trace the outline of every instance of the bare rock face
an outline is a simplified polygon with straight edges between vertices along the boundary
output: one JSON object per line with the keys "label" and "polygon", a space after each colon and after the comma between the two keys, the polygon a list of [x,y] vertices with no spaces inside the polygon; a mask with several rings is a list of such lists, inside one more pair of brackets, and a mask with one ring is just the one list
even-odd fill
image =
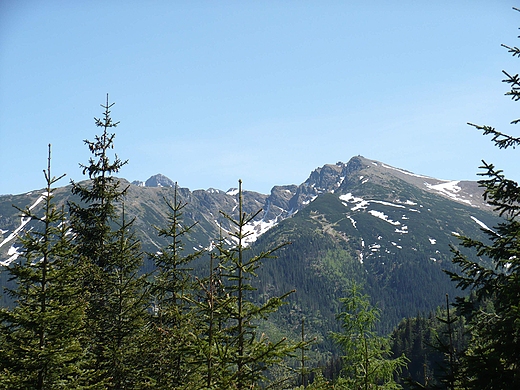
{"label": "bare rock face", "polygon": [[162,174],[158,174],[151,177],[145,182],[145,186],[148,187],[173,187],[175,186],[175,182],[170,179]]}

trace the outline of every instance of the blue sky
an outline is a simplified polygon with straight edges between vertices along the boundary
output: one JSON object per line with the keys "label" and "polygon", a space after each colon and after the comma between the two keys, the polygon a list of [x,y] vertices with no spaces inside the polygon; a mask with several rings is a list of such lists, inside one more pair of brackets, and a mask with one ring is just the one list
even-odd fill
{"label": "blue sky", "polygon": [[82,142],[98,133],[92,117],[100,117],[107,92],[114,105],[111,116],[121,124],[116,128],[115,152],[130,163],[119,174],[129,180],[144,180],[159,172],[191,190],[211,187],[226,190],[242,179],[245,189],[268,193],[273,185],[300,184],[314,168],[360,155],[417,173],[445,179],[475,180],[481,159],[494,163],[518,181],[518,151],[501,151],[465,122],[492,125],[505,132],[520,134],[509,122],[519,117],[518,104],[505,97],[502,69],[515,74],[519,64],[499,44],[518,45],[520,13],[513,11],[514,2],[501,0],[373,1],[55,1],[0,1],[0,194],[25,192],[45,186],[42,171],[46,166],[47,144],[52,143],[54,175],[68,174],[60,184],[83,179],[78,163],[86,163],[91,154]]}

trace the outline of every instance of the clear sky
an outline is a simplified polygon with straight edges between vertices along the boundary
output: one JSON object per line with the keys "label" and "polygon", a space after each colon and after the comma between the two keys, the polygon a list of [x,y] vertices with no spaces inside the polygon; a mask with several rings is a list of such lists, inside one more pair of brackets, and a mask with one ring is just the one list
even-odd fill
{"label": "clear sky", "polygon": [[520,13],[512,10],[513,1],[497,0],[295,1],[113,1],[1,0],[0,11],[0,194],[16,194],[43,187],[48,143],[53,145],[53,174],[68,174],[60,184],[84,178],[77,163],[86,163],[91,155],[82,141],[100,133],[92,118],[101,116],[107,92],[114,105],[111,116],[121,124],[116,128],[115,150],[120,158],[130,160],[119,175],[131,181],[146,179],[159,172],[191,190],[213,188],[226,190],[243,180],[245,189],[268,193],[273,185],[301,184],[315,168],[361,155],[416,173],[446,179],[475,180],[481,159],[494,163],[518,181],[518,151],[501,151],[465,122],[492,125],[505,132],[520,134],[509,122],[520,117],[520,104],[504,96],[503,69],[516,75],[520,62],[499,45],[518,45]]}

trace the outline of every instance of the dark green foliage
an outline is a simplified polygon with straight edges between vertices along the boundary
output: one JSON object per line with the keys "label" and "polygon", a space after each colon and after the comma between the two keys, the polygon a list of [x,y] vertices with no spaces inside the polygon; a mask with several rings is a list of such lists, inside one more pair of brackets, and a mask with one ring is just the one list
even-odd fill
{"label": "dark green foliage", "polygon": [[135,237],[133,231],[133,221],[126,218],[124,211],[124,197],[126,189],[122,188],[118,179],[113,176],[126,163],[118,159],[116,155],[112,163],[108,154],[113,147],[114,134],[110,134],[108,130],[117,125],[110,117],[110,108],[114,105],[108,103],[108,95],[103,118],[95,120],[97,126],[103,129],[102,135],[96,137],[94,142],[85,141],[92,155],[88,165],[82,165],[84,174],[88,173],[89,181],[84,183],[72,183],[72,193],[80,197],[81,203],[70,203],[71,223],[78,255],[76,261],[83,274],[82,280],[85,296],[88,301],[86,342],[84,346],[92,358],[92,367],[97,377],[95,382],[114,389],[134,388],[143,374],[140,356],[141,329],[146,321],[145,279],[139,272],[142,265],[142,255],[139,242]]}
{"label": "dark green foliage", "polygon": [[392,351],[397,355],[404,353],[410,361],[407,367],[403,369],[402,378],[402,384],[412,389],[438,389],[453,388],[453,384],[459,377],[459,371],[460,355],[466,350],[468,343],[465,318],[457,315],[451,309],[449,317],[446,309],[442,310],[439,308],[435,313],[431,312],[428,316],[417,315],[416,317],[403,319],[392,333]]}
{"label": "dark green foliage", "polygon": [[37,215],[30,209],[19,209],[23,217],[37,221],[38,229],[29,232],[19,239],[23,249],[21,260],[13,263],[8,267],[8,273],[16,286],[7,292],[18,303],[12,308],[0,308],[0,389],[81,389],[88,381],[89,374],[85,369],[85,356],[80,342],[84,331],[86,303],[83,299],[77,281],[79,275],[73,263],[74,252],[63,208],[57,207],[53,201],[53,186],[60,178],[51,177],[50,162],[50,144],[48,171],[44,171],[47,187],[41,198],[44,203],[43,215]]}
{"label": "dark green foliage", "polygon": [[[505,220],[491,230],[486,230],[487,240],[482,240],[466,237],[461,238],[461,248],[453,247],[454,257],[453,262],[460,267],[460,273],[448,273],[461,289],[471,289],[474,299],[458,299],[457,307],[468,319],[469,330],[471,338],[469,347],[463,358],[461,381],[465,388],[474,389],[491,389],[520,388],[520,223],[518,219],[520,211],[520,189],[517,183],[506,178],[502,171],[497,169],[491,164],[483,162],[484,172],[480,174],[486,178],[478,182],[485,188],[484,197]],[[520,138],[503,134],[491,127],[473,125],[485,133],[493,136],[492,141],[500,148],[514,147],[520,144]],[[520,99],[519,76],[506,73],[505,82],[510,85],[510,91],[506,94],[516,101]],[[520,49],[506,46],[513,56],[520,56]],[[481,259],[491,261],[491,265],[484,264]],[[514,120],[511,124],[517,124],[519,120]],[[472,250],[471,254],[464,247]]]}
{"label": "dark green foliage", "polygon": [[[367,255],[373,242],[385,245],[384,240],[368,241],[367,237],[381,237],[390,224],[365,213],[354,215],[357,224],[356,229],[344,213],[348,210],[335,194],[323,194],[305,208],[262,235],[253,246],[253,251],[259,251],[271,244],[290,240],[291,245],[281,248],[276,262],[268,262],[258,271],[259,277],[254,283],[259,298],[295,289],[296,293],[288,297],[288,303],[270,318],[282,328],[292,330],[292,338],[297,340],[299,325],[303,315],[306,319],[306,327],[310,335],[319,337],[314,348],[318,353],[314,363],[329,359],[339,351],[327,337],[327,331],[340,331],[336,318],[341,308],[339,299],[345,295],[349,279],[363,284],[370,293],[370,302],[381,309],[381,321],[377,325],[378,334],[388,334],[404,318],[413,316],[420,312],[428,312],[443,304],[446,292],[452,295],[461,294],[442,269],[457,269],[451,264],[450,241],[457,242],[456,237],[439,233],[457,231],[478,231],[470,215],[490,225],[495,221],[480,210],[459,204],[455,210],[449,201],[420,191],[405,183],[398,183],[404,195],[400,199],[409,199],[423,205],[421,218],[414,222],[413,217],[406,221],[410,232],[402,236],[401,249],[391,246],[381,248],[371,256]],[[400,208],[393,207],[383,210],[396,221],[403,213]],[[375,194],[385,190],[380,186],[373,185],[370,190]],[[427,236],[438,238],[434,246],[428,241]],[[359,252],[364,249],[365,255],[361,264]],[[402,213],[392,217],[391,211]],[[362,238],[367,241],[362,247]],[[436,212],[428,212],[428,207]]]}
{"label": "dark green foliage", "polygon": [[341,323],[342,331],[337,333],[332,333],[332,337],[342,350],[344,363],[341,377],[338,381],[339,388],[356,390],[366,389],[396,389],[401,388],[394,382],[394,375],[400,373],[407,363],[407,358],[403,355],[396,358],[391,357],[390,338],[377,335],[375,326],[379,319],[380,313],[378,309],[370,305],[368,296],[361,294],[359,285],[353,284],[347,297],[342,299],[343,308],[338,317]]}
{"label": "dark green foliage", "polygon": [[213,275],[210,279],[210,286],[221,285],[221,292],[210,289],[211,293],[206,301],[207,308],[205,312],[211,321],[212,332],[205,338],[209,344],[201,349],[212,353],[211,377],[212,381],[207,387],[246,389],[253,386],[263,379],[265,371],[271,366],[282,363],[285,358],[299,346],[295,343],[291,343],[285,338],[272,341],[264,334],[257,334],[258,323],[266,318],[280,307],[289,293],[278,296],[271,296],[261,303],[253,303],[250,298],[255,289],[251,284],[251,279],[256,276],[256,271],[264,260],[273,257],[273,253],[286,244],[281,244],[267,251],[256,255],[248,256],[249,249],[245,244],[245,238],[250,234],[245,227],[258,213],[248,214],[243,211],[243,204],[241,182],[239,182],[238,205],[238,218],[223,214],[235,228],[228,235],[233,241],[230,247],[223,239],[216,242],[216,254],[221,272],[218,281]]}
{"label": "dark green foliage", "polygon": [[[398,359],[391,359],[389,338],[383,337],[401,318],[431,309],[456,288],[441,270],[445,267],[462,288],[474,288],[473,299],[458,301],[469,321],[473,342],[465,357],[464,375],[471,379],[470,360],[495,370],[506,360],[494,350],[511,346],[489,334],[509,331],[518,325],[518,297],[509,287],[516,282],[518,186],[487,164],[486,197],[507,220],[486,238],[463,239],[463,246],[476,248],[481,259],[468,260],[458,251],[455,263],[464,267],[461,276],[447,260],[450,237],[442,231],[461,232],[474,230],[471,215],[491,226],[489,213],[450,202],[398,178],[392,178],[392,194],[382,176],[363,184],[366,196],[374,198],[367,211],[378,212],[393,221],[406,220],[408,231],[397,232],[394,224],[358,210],[335,193],[322,194],[309,205],[262,236],[250,247],[246,244],[251,224],[261,211],[249,213],[256,201],[239,187],[237,201],[217,190],[218,202],[205,192],[195,195],[186,189],[149,188],[142,192],[114,176],[127,162],[109,156],[115,136],[108,131],[118,124],[111,121],[108,97],[103,118],[95,121],[104,131],[93,142],[85,141],[93,156],[82,168],[89,180],[71,185],[70,218],[73,235],[69,235],[63,211],[53,228],[37,229],[51,219],[27,210],[25,215],[34,219],[33,233],[24,239],[24,261],[11,265],[11,273],[20,281],[10,294],[21,303],[2,311],[0,334],[0,383],[6,388],[25,388],[51,372],[38,366],[47,357],[55,369],[44,379],[55,388],[148,388],[163,389],[285,387],[309,384],[310,388],[398,388],[396,373],[403,368],[417,386],[454,388],[457,383],[456,353],[465,318],[443,315],[404,320],[396,331],[393,350]],[[48,347],[42,354],[40,344],[30,344],[30,348],[19,342],[44,334],[35,322],[46,320],[44,315],[28,316],[29,310],[51,311],[51,302],[41,310],[42,292],[55,294],[48,277],[55,264],[60,273],[63,308],[73,302],[66,320],[58,314],[51,320],[61,328],[48,331],[46,339],[71,338],[59,352],[69,353],[69,360]],[[186,205],[193,200],[207,207],[227,206],[219,225],[227,234],[217,241],[208,257],[201,257],[207,236],[214,236],[213,217],[206,217],[200,225],[192,222],[204,213]],[[59,249],[50,262],[34,262],[41,250],[41,238],[50,234]],[[164,218],[161,197],[169,209],[166,226],[153,230]],[[148,252],[162,246],[143,266],[142,244]],[[370,299],[351,286],[352,281],[366,286]],[[509,312],[495,299],[508,298]],[[353,192],[360,190],[353,177],[348,178]],[[403,209],[422,215],[415,219],[403,214]],[[411,357],[409,369],[405,369],[403,352]],[[419,204],[423,210],[411,210],[402,205]],[[520,141],[509,137],[503,145],[510,146]],[[305,317],[305,334],[301,336],[301,319]],[[333,329],[337,346],[327,333]],[[491,268],[485,266],[494,260],[499,266]],[[14,203],[23,204],[22,198],[12,197]],[[436,246],[424,237],[435,237]],[[516,369],[512,360],[506,370]],[[279,260],[266,262],[276,254]],[[340,349],[344,355],[344,365],[339,356]],[[497,133],[496,143],[505,136]]]}
{"label": "dark green foliage", "polygon": [[204,251],[189,252],[185,251],[183,240],[196,224],[184,225],[182,215],[186,203],[178,199],[177,185],[175,183],[173,201],[164,200],[169,207],[168,226],[157,229],[159,236],[167,239],[168,245],[162,248],[154,254],[150,254],[156,268],[150,290],[152,297],[152,314],[150,326],[150,336],[149,376],[153,378],[154,388],[162,388],[166,389],[183,388],[189,383],[194,384],[201,380],[196,368],[200,363],[196,358],[198,352],[195,348],[200,326],[196,317],[194,296],[198,286],[195,281],[190,263],[202,255]]}

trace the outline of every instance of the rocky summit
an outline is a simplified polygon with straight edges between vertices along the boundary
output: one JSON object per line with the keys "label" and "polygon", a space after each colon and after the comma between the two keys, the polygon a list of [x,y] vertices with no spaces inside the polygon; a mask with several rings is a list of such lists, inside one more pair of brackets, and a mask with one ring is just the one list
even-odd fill
{"label": "rocky summit", "polygon": [[[288,304],[281,312],[278,325],[285,327],[305,316],[309,318],[308,327],[318,335],[334,327],[339,298],[343,295],[350,280],[356,280],[365,285],[373,300],[381,308],[386,331],[404,317],[431,310],[442,303],[446,294],[455,295],[459,293],[444,273],[443,269],[452,269],[450,245],[458,245],[457,236],[482,237],[498,223],[499,219],[482,199],[482,190],[476,182],[437,179],[417,174],[356,155],[346,163],[327,164],[312,171],[304,183],[273,187],[269,195],[243,190],[243,208],[248,213],[261,212],[249,224],[247,242],[253,251],[262,251],[284,242],[292,243],[278,252],[278,259],[266,263],[260,271],[256,295],[260,299],[295,289]],[[221,237],[233,245],[233,240],[228,234],[233,228],[222,214],[235,215],[237,208],[238,189],[221,190],[217,189],[195,190],[177,188],[177,198],[186,203],[182,216],[186,225],[196,224],[185,243],[186,250],[209,248],[213,241]],[[153,253],[165,244],[155,228],[167,225],[168,202],[173,202],[176,182],[158,173],[144,182],[137,181],[130,183],[120,179],[129,187],[125,202],[125,212],[135,218],[135,227],[145,252]],[[14,206],[38,211],[42,207],[43,190],[36,190],[25,194],[0,196],[0,264],[5,267],[22,256],[17,237],[35,225],[31,221],[20,217],[20,213]],[[54,189],[55,201],[66,206],[71,197],[70,186]],[[0,271],[0,283],[6,284],[6,273]]]}

